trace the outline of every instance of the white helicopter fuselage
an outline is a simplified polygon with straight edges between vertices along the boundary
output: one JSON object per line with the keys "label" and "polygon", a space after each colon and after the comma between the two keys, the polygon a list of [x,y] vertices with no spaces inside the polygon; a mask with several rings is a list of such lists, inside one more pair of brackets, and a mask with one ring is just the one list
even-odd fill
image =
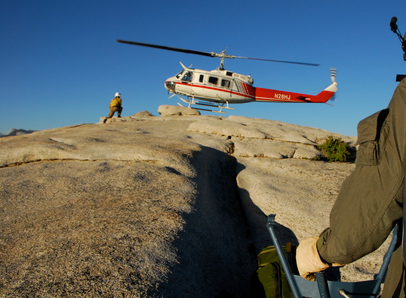
{"label": "white helicopter fuselage", "polygon": [[249,76],[246,76],[226,70],[215,70],[209,71],[197,69],[185,68],[175,76],[168,78],[165,82],[165,87],[169,92],[189,97],[217,103],[243,103],[255,101],[255,89],[252,85],[254,80]]}

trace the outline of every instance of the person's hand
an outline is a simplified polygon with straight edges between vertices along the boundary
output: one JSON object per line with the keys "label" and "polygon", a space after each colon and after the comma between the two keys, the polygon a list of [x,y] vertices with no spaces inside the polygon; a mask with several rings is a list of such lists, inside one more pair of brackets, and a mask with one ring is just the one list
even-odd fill
{"label": "person's hand", "polygon": [[316,244],[319,238],[320,237],[311,237],[313,238],[308,238],[302,241],[297,248],[296,254],[296,258],[297,266],[300,276],[308,280],[315,281],[315,274],[313,273],[319,272],[325,270],[330,267],[330,265],[322,261],[320,256],[318,252]]}

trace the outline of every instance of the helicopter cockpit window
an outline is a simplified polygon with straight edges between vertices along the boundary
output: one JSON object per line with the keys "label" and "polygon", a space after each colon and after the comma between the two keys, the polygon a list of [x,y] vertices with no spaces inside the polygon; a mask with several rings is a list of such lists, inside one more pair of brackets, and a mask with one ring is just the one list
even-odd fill
{"label": "helicopter cockpit window", "polygon": [[184,75],[181,80],[184,81],[191,82],[192,80],[192,72],[188,71],[184,74]]}
{"label": "helicopter cockpit window", "polygon": [[223,79],[221,83],[221,86],[226,88],[230,88],[230,80],[227,80]]}
{"label": "helicopter cockpit window", "polygon": [[216,77],[209,77],[208,82],[214,85],[217,85],[218,83],[218,78]]}
{"label": "helicopter cockpit window", "polygon": [[199,80],[200,83],[203,83],[204,79],[204,75],[200,75]]}
{"label": "helicopter cockpit window", "polygon": [[185,70],[181,70],[176,76],[177,79],[179,79],[183,73],[184,71]]}

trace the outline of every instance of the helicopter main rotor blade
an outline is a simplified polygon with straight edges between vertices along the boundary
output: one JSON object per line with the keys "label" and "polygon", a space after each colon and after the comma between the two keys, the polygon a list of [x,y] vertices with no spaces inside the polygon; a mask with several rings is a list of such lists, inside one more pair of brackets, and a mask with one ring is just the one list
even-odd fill
{"label": "helicopter main rotor blade", "polygon": [[255,58],[245,57],[241,57],[235,56],[234,58],[242,59],[255,60],[263,61],[274,62],[283,63],[296,64],[301,65],[314,66],[318,66],[321,64],[309,63],[301,62],[289,61],[277,60],[267,59]]}
{"label": "helicopter main rotor blade", "polygon": [[220,58],[224,61],[224,58],[237,59],[243,59],[263,61],[283,63],[296,64],[300,65],[315,66],[319,66],[319,64],[290,61],[277,60],[267,59],[255,58],[227,55],[224,51],[220,53],[210,52],[205,52],[186,49],[172,47],[153,44],[144,43],[131,41],[121,40],[117,39],[117,42],[129,44],[160,49],[173,51],[185,53],[189,54],[193,54],[210,57],[215,57]]}
{"label": "helicopter main rotor blade", "polygon": [[172,47],[165,46],[152,44],[144,43],[129,41],[121,40],[117,39],[117,42],[122,43],[147,47],[155,48],[160,49],[173,51],[185,53],[189,54],[193,54],[211,57],[213,57],[215,56],[211,53],[185,49]]}

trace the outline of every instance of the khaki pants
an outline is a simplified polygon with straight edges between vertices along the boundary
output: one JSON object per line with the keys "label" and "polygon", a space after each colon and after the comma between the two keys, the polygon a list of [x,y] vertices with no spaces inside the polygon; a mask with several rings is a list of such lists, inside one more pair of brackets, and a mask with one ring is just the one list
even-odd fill
{"label": "khaki pants", "polygon": [[115,107],[111,107],[108,115],[107,118],[112,118],[115,112],[117,112],[118,117],[121,117],[121,113],[123,109],[120,105],[120,107],[116,106]]}

